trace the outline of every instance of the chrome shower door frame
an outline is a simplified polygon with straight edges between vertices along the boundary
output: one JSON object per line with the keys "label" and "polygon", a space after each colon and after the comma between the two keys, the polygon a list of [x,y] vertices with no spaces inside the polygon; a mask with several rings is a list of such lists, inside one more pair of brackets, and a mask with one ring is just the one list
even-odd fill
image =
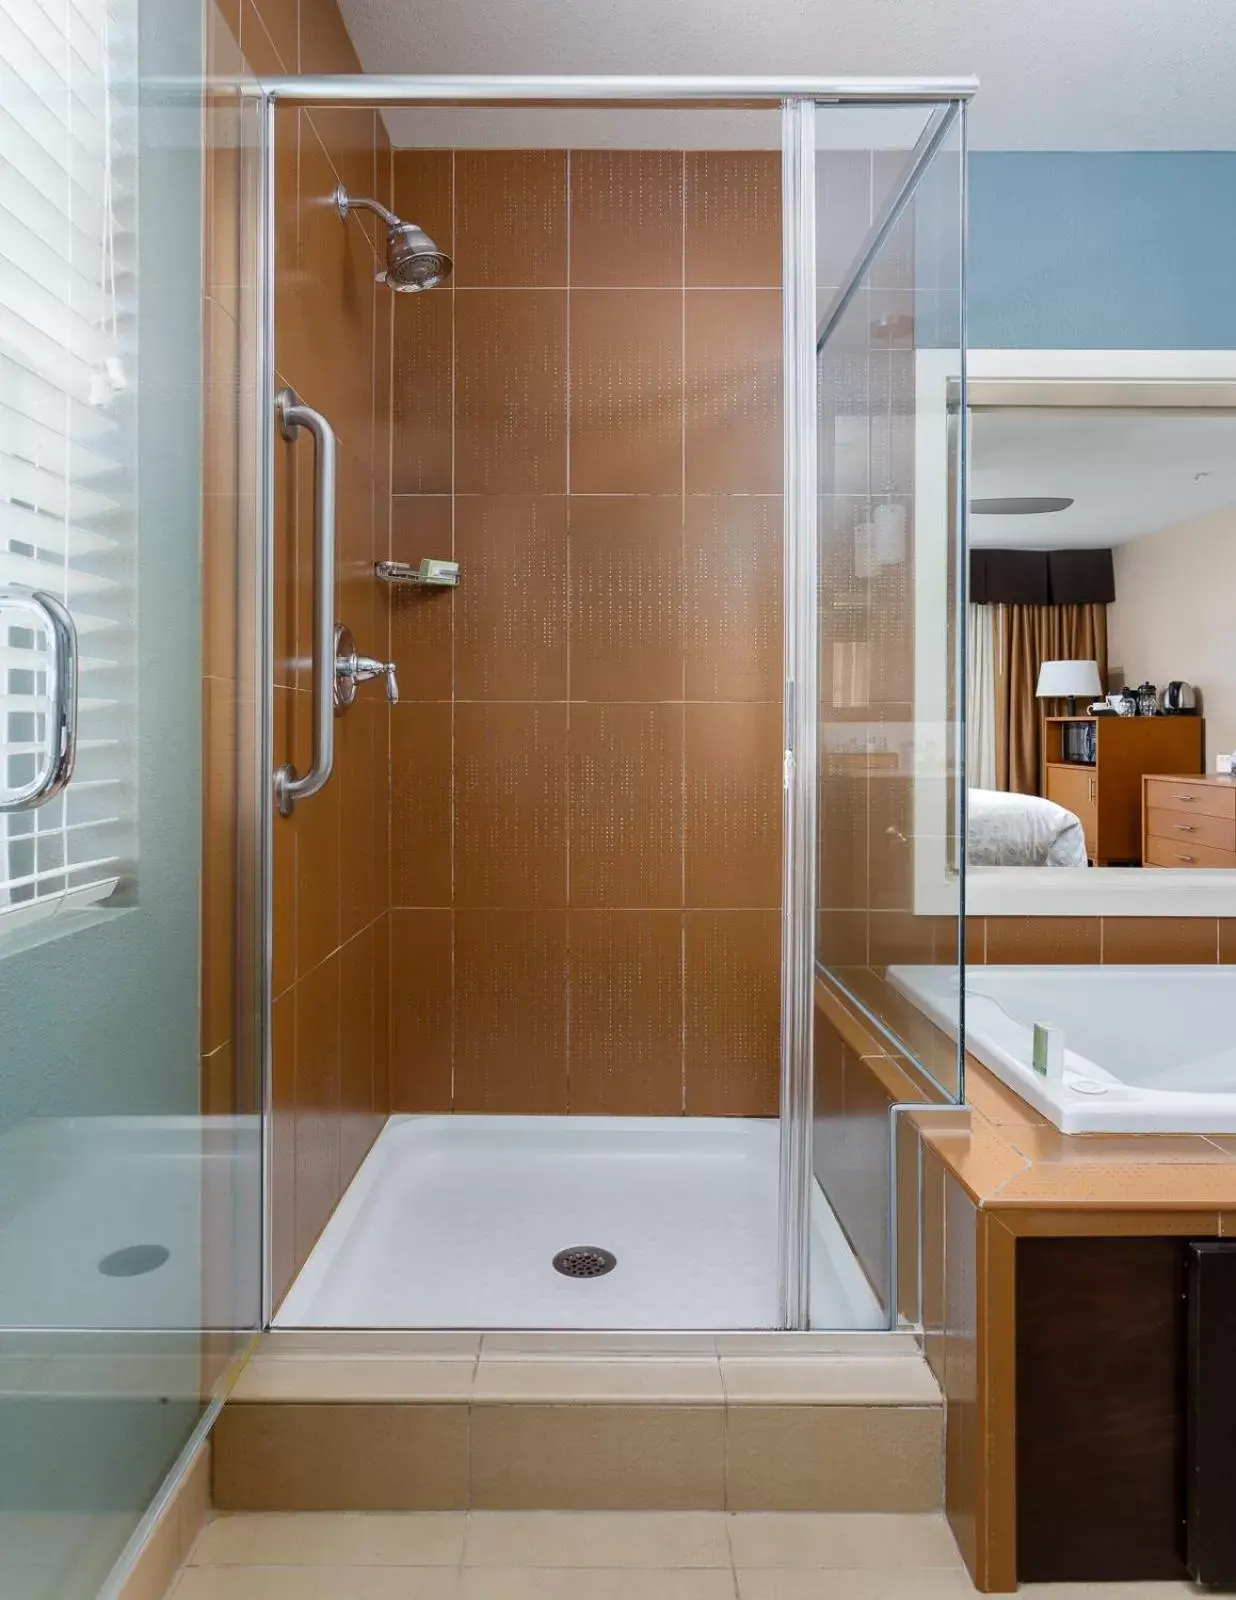
{"label": "chrome shower door frame", "polygon": [[783,608],[784,621],[783,862],[781,959],[780,1146],[778,1261],[780,1327],[789,1331],[809,1327],[813,1015],[818,787],[817,743],[819,618],[816,510],[815,121],[817,106],[941,106],[968,100],[978,87],[974,79],[640,76],[439,77],[344,75],[268,78],[249,86],[259,109],[261,174],[258,248],[260,307],[257,438],[260,530],[258,648],[264,691],[259,697],[260,769],[271,778],[261,799],[263,1147],[263,1320],[269,1328],[274,1311],[271,1268],[273,1067],[271,1037],[273,933],[273,676],[275,363],[275,119],[277,107],[539,104],[543,106],[636,105],[781,110],[782,124],[783,224],[783,429],[784,443]]}

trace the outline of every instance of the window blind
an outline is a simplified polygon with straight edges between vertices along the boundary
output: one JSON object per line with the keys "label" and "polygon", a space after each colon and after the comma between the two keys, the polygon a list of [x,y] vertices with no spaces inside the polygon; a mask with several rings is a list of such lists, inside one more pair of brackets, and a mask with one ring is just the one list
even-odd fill
{"label": "window blind", "polygon": [[[80,636],[77,772],[63,794],[37,810],[0,815],[0,927],[109,897],[133,872],[135,822],[133,650],[136,590],[134,367],[134,115],[116,86],[132,83],[134,42],[119,0],[0,0],[0,584],[50,591],[68,607]],[[0,794],[22,786],[37,770],[48,713],[46,664],[51,641],[26,612],[0,607]]]}

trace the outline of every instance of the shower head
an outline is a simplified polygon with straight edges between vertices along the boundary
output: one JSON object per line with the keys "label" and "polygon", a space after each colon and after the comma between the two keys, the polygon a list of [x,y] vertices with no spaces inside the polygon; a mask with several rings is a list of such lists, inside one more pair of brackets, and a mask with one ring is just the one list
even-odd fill
{"label": "shower head", "polygon": [[377,278],[397,293],[412,293],[434,288],[446,279],[452,269],[452,261],[418,225],[404,221],[374,199],[350,197],[344,186],[338,185],[333,198],[340,215],[345,221],[352,208],[369,209],[384,221],[387,231],[386,245],[387,267]]}

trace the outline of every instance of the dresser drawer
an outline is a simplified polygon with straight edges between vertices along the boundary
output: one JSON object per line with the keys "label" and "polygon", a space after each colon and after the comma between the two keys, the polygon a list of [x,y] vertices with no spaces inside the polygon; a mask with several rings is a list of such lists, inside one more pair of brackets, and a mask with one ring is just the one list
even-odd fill
{"label": "dresser drawer", "polygon": [[1193,843],[1236,853],[1236,819],[1210,815],[1184,807],[1171,810],[1147,809],[1147,834],[1174,843],[1187,850]]}
{"label": "dresser drawer", "polygon": [[1236,786],[1231,787],[1202,783],[1192,783],[1185,779],[1161,778],[1147,778],[1145,785],[1145,801],[1148,810],[1178,810],[1218,817],[1236,819]]}
{"label": "dresser drawer", "polygon": [[1149,836],[1146,841],[1145,866],[1181,869],[1198,868],[1236,868],[1236,851],[1220,849],[1186,840],[1178,841]]}

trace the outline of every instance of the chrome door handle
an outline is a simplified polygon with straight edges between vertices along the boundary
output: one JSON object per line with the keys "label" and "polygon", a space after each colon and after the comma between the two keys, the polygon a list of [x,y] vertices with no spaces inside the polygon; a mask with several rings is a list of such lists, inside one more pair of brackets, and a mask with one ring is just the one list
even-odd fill
{"label": "chrome door handle", "polygon": [[314,714],[312,765],[304,775],[299,777],[290,761],[276,772],[274,782],[279,811],[289,816],[298,801],[308,798],[322,789],[331,776],[333,765],[335,655],[334,644],[334,608],[335,592],[337,445],[334,430],[321,413],[301,403],[293,390],[286,388],[275,399],[276,413],[284,438],[292,442],[303,426],[313,435],[315,452],[314,527],[315,564],[314,573],[312,685]]}
{"label": "chrome door handle", "polygon": [[67,608],[48,592],[15,585],[0,587],[0,610],[23,610],[31,614],[36,627],[46,630],[52,644],[46,667],[48,705],[43,757],[36,775],[24,787],[0,800],[0,814],[37,809],[61,792],[70,781],[75,767],[77,740],[78,684],[78,643],[76,627]]}

